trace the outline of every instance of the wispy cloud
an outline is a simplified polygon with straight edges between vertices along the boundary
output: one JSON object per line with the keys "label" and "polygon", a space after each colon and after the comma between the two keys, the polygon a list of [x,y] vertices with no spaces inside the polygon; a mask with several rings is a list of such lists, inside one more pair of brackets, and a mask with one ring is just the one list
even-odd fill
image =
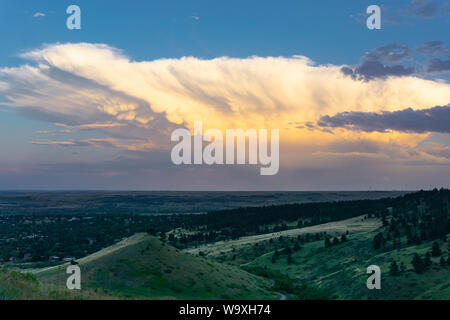
{"label": "wispy cloud", "polygon": [[45,17],[46,15],[46,14],[41,12],[37,12],[33,14],[33,17],[37,18],[41,17]]}
{"label": "wispy cloud", "polygon": [[441,56],[450,54],[450,51],[446,45],[443,41],[429,41],[431,42],[426,42],[417,48],[417,51],[422,54],[425,54],[437,56]]}
{"label": "wispy cloud", "polygon": [[445,15],[450,13],[450,6],[448,2],[443,2],[432,0],[411,0],[407,8],[407,12],[410,16],[418,18],[432,18],[441,15]]}
{"label": "wispy cloud", "polygon": [[124,144],[114,139],[87,139],[83,140],[58,141],[32,141],[31,143],[35,145],[57,146],[68,147],[88,147],[107,148],[107,147],[111,148],[115,148],[133,151],[137,151],[145,149],[145,147],[151,147],[149,146],[145,146],[141,144],[139,145],[134,144],[128,145],[130,144]]}
{"label": "wispy cloud", "polygon": [[69,125],[62,123],[55,123],[56,128],[57,127],[61,127],[71,129],[80,130],[84,130],[88,131],[89,130],[93,130],[109,128],[114,128],[123,127],[127,125],[123,123],[91,123],[79,125]]}

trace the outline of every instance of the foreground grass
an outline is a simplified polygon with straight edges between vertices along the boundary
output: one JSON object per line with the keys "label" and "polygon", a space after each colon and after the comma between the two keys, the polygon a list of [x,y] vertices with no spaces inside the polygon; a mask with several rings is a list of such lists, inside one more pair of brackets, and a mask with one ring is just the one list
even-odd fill
{"label": "foreground grass", "polygon": [[62,290],[41,282],[37,278],[34,274],[21,272],[5,269],[0,269],[0,300],[71,300],[94,299],[104,299],[106,298],[89,291],[82,292],[76,291]]}

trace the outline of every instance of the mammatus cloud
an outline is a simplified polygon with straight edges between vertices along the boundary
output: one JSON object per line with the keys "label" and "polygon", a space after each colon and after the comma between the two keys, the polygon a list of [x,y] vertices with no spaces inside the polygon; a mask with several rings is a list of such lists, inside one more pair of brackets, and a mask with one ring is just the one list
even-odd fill
{"label": "mammatus cloud", "polygon": [[325,127],[334,128],[339,127],[351,130],[370,132],[376,131],[381,132],[385,132],[388,130],[393,130],[403,132],[423,133],[427,132],[450,133],[450,105],[445,106],[437,106],[432,108],[419,110],[414,110],[410,108],[402,110],[389,112],[390,111],[378,112],[345,112],[339,113],[333,116],[322,116],[316,124],[320,127]]}

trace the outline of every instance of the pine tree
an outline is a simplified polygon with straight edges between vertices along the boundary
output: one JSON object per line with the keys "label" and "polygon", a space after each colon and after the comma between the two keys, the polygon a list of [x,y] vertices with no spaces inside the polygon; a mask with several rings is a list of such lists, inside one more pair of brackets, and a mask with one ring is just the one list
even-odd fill
{"label": "pine tree", "polygon": [[390,274],[393,276],[399,276],[400,274],[399,268],[396,262],[394,261],[393,261],[390,266]]}
{"label": "pine tree", "polygon": [[289,253],[287,257],[287,262],[288,264],[292,264],[293,262],[293,260],[291,254]]}
{"label": "pine tree", "polygon": [[420,273],[424,272],[426,267],[423,261],[417,253],[415,253],[413,258],[412,260],[412,264],[416,273]]}
{"label": "pine tree", "polygon": [[327,248],[331,246],[331,243],[328,237],[326,237],[324,242],[325,248]]}
{"label": "pine tree", "polygon": [[285,250],[284,248],[284,253],[288,255],[290,255],[292,251],[291,250],[290,246],[286,246]]}
{"label": "pine tree", "polygon": [[406,270],[406,267],[403,261],[400,263],[400,270],[403,274]]}
{"label": "pine tree", "polygon": [[382,233],[378,233],[374,238],[373,242],[374,246],[375,251],[376,250],[382,247],[382,246],[384,242],[385,241]]}
{"label": "pine tree", "polygon": [[272,263],[275,263],[277,260],[279,256],[279,254],[278,250],[275,250],[275,251],[272,257]]}
{"label": "pine tree", "polygon": [[442,253],[439,245],[437,241],[434,241],[432,246],[432,250],[431,254],[434,258],[435,257],[441,256]]}
{"label": "pine tree", "polygon": [[425,257],[424,261],[423,259],[425,267],[428,267],[432,265],[431,256],[431,255],[428,251],[425,256]]}

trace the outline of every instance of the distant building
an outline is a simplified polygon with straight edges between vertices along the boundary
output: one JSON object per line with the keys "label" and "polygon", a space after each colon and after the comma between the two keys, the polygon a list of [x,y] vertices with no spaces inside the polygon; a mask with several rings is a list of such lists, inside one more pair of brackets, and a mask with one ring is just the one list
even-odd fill
{"label": "distant building", "polygon": [[63,260],[65,262],[69,262],[73,260],[75,260],[75,258],[73,257],[64,257]]}

